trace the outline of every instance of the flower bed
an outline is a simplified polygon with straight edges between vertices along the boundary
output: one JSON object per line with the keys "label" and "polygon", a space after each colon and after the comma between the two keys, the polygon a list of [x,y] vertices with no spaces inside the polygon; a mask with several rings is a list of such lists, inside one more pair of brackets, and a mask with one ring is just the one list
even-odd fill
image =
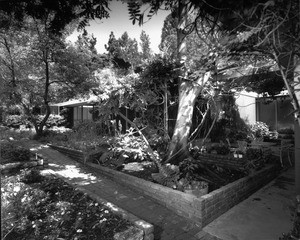
{"label": "flower bed", "polygon": [[88,163],[89,166],[101,172],[115,181],[140,192],[152,198],[161,204],[181,215],[195,221],[203,227],[248,197],[253,193],[269,182],[278,175],[279,172],[277,167],[273,166],[269,166],[255,173],[254,175],[245,177],[224,186],[200,197],[197,197],[193,195],[175,190],[161,185],[113,170],[93,163]]}
{"label": "flower bed", "polygon": [[62,180],[51,176],[43,176],[39,172],[35,171],[26,171],[20,174],[5,177],[1,176],[2,183],[1,190],[1,207],[3,220],[2,231],[4,239],[99,239],[99,236],[104,239],[128,239],[129,235],[133,239],[143,239],[144,234],[143,231],[121,216],[115,213],[108,207],[95,201],[87,195],[75,189]]}

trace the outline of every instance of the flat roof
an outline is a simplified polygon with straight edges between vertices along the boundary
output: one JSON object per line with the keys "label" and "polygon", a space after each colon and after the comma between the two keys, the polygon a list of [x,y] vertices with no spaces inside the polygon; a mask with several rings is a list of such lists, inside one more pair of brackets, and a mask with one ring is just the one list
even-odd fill
{"label": "flat roof", "polygon": [[64,107],[68,107],[85,106],[92,106],[96,104],[96,103],[89,100],[73,100],[64,102],[60,103],[52,104],[50,106]]}

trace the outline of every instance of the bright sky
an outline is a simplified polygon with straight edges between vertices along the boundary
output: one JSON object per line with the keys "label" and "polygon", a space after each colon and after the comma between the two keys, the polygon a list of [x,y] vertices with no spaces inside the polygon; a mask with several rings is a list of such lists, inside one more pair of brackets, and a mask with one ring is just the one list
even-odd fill
{"label": "bright sky", "polygon": [[[144,23],[144,25],[140,27],[137,23],[133,25],[131,20],[129,20],[129,15],[127,7],[127,4],[123,3],[119,1],[111,1],[109,6],[111,10],[110,14],[110,18],[106,19],[92,21],[86,29],[89,33],[94,35],[97,39],[96,50],[97,48],[98,53],[102,53],[106,52],[104,45],[108,43],[109,36],[112,30],[116,38],[119,38],[126,30],[130,38],[135,38],[139,43],[141,31],[143,30],[149,35],[151,44],[151,48],[154,53],[159,53],[158,45],[160,44],[161,36],[161,32],[163,25],[164,20],[169,13],[168,11],[161,10],[148,21]],[[78,32],[76,31],[67,39],[73,42],[77,40]],[[144,22],[148,19],[144,16]]]}

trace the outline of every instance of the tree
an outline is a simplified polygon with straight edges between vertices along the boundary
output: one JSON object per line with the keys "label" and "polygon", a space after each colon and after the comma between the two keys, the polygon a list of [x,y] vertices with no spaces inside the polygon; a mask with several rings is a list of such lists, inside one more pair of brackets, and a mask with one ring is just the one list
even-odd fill
{"label": "tree", "polygon": [[141,33],[140,37],[141,57],[142,62],[149,62],[151,59],[152,54],[151,52],[150,43],[150,39],[149,34],[148,36],[144,30]]}
{"label": "tree", "polygon": [[108,43],[105,47],[112,61],[117,67],[122,68],[128,69],[130,67],[134,70],[140,63],[140,57],[138,51],[138,44],[136,40],[137,39],[132,39],[129,37],[127,32],[125,31],[120,38],[116,39],[113,32],[111,32]]}
{"label": "tree", "polygon": [[[268,43],[270,39],[275,38],[280,47],[273,43],[273,58],[277,58],[278,67],[283,71],[287,70],[290,81],[285,80],[286,87],[290,90],[290,94],[294,102],[296,117],[298,121],[297,127],[300,128],[299,113],[299,102],[300,98],[299,89],[299,23],[299,0],[290,0],[286,2],[271,0],[247,0],[238,2],[233,0],[210,1],[182,0],[172,1],[164,0],[146,1],[141,2],[129,1],[128,6],[130,17],[133,23],[137,22],[142,25],[145,13],[151,18],[159,9],[163,8],[171,10],[178,17],[177,32],[177,61],[182,64],[179,73],[179,78],[181,82],[179,92],[181,99],[185,98],[190,99],[190,103],[194,103],[193,98],[202,91],[198,89],[203,87],[213,72],[211,68],[203,66],[201,74],[191,80],[188,75],[187,67],[185,65],[186,45],[184,40],[187,33],[196,30],[199,18],[209,24],[209,35],[217,29],[227,33],[228,34],[227,41],[232,44],[232,52],[257,54],[256,50],[260,50],[259,54],[264,53],[263,43]],[[99,6],[98,1],[94,7],[89,0],[85,6],[78,0],[74,4],[67,2],[72,6],[86,9],[81,12],[86,18],[95,17],[93,9]],[[186,137],[183,131],[179,130],[172,136],[177,136],[171,143],[170,153],[175,152],[174,149],[181,145],[185,150]],[[188,119],[191,115],[190,111],[191,107],[186,107],[183,100],[178,108],[186,113],[181,115]],[[6,4],[4,9],[17,9],[23,13],[19,6],[29,6],[20,0],[15,8],[12,4]],[[141,11],[141,4],[150,4],[149,12]],[[189,24],[186,19],[188,15],[194,17]],[[57,12],[61,14],[61,8],[56,8]],[[100,13],[105,13],[105,8],[101,10]],[[289,87],[293,85],[294,91]],[[193,90],[193,84],[197,90]],[[48,1],[41,1],[43,4]],[[38,12],[43,12],[40,8]],[[177,137],[182,133],[182,137]],[[185,126],[186,130],[190,127]],[[181,126],[181,130],[185,128]],[[256,47],[263,47],[260,49]],[[286,61],[289,59],[293,61]],[[260,40],[261,44],[257,41]]]}
{"label": "tree", "polygon": [[[86,92],[93,83],[89,82],[93,68],[92,59],[91,54],[88,54],[89,49],[83,51],[84,47],[76,49],[65,45],[63,36],[58,37],[47,30],[51,15],[45,17],[43,22],[29,17],[25,19],[22,28],[11,22],[10,28],[0,33],[1,45],[1,59],[3,72],[1,79],[8,87],[4,88],[1,97],[7,105],[18,105],[21,112],[28,117],[33,124],[35,128],[37,136],[42,135],[45,125],[50,114],[50,108],[49,103],[61,98],[61,93],[65,91],[70,93],[70,88],[75,89],[79,92]],[[46,112],[41,121],[37,114],[36,108],[41,108]],[[3,18],[8,17],[2,14]]]}

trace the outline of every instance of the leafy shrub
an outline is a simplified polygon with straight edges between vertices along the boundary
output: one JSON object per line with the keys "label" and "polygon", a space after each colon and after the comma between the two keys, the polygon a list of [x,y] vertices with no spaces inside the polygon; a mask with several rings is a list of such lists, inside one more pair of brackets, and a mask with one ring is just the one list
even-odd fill
{"label": "leafy shrub", "polygon": [[[63,126],[66,122],[65,118],[63,116],[56,114],[51,114],[47,120],[46,125],[47,128],[50,128],[55,126],[58,127]],[[37,123],[40,124],[44,117],[44,115],[38,115],[37,118]]]}
{"label": "leafy shrub", "polygon": [[11,162],[20,161],[29,161],[30,159],[30,154],[31,156],[30,150],[17,145],[17,144],[9,142],[5,143],[2,143],[1,146],[1,158],[4,160],[13,161]]}
{"label": "leafy shrub", "polygon": [[256,123],[251,125],[250,128],[252,137],[251,135],[251,137],[254,139],[259,139],[269,136],[270,133],[268,125],[265,123],[257,121]]}
{"label": "leafy shrub", "polygon": [[19,115],[8,115],[5,119],[3,123],[6,126],[12,128],[18,128],[22,125],[24,125],[28,127],[30,127],[30,123],[26,118],[25,116]]}

